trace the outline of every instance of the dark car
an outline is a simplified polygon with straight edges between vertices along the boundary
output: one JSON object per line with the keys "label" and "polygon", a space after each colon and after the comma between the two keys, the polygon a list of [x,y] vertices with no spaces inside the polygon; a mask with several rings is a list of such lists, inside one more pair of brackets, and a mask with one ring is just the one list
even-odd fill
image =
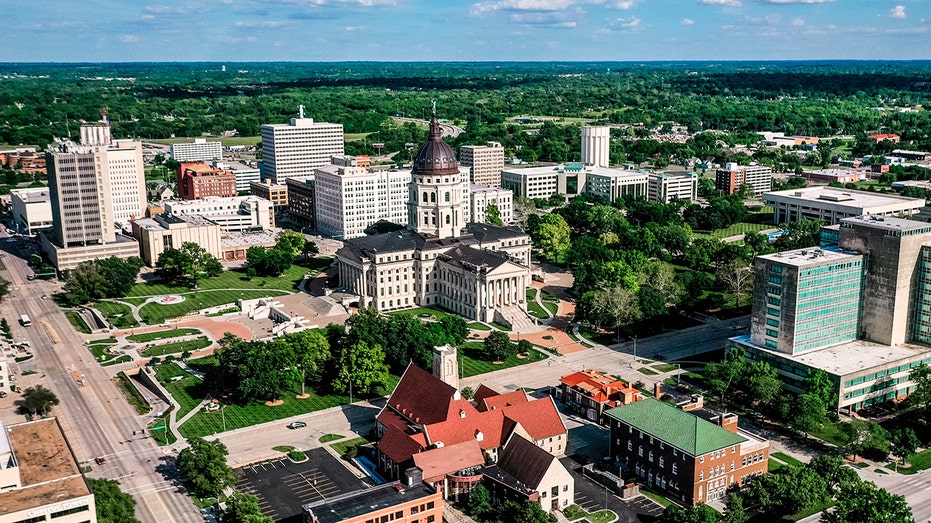
{"label": "dark car", "polygon": [[655,353],[652,358],[655,360],[659,360],[662,361],[667,359],[668,358],[664,355],[659,353]]}
{"label": "dark car", "polygon": [[99,457],[95,458],[95,463],[99,465],[107,463],[106,462],[106,458],[102,457]]}
{"label": "dark car", "polygon": [[292,429],[304,428],[308,425],[304,422],[300,421],[296,421],[287,425],[288,429]]}

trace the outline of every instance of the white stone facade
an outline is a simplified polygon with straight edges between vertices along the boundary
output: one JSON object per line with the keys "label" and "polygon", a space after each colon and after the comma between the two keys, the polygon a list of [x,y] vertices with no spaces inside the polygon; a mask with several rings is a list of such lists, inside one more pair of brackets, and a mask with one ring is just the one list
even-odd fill
{"label": "white stone facade", "polygon": [[314,169],[328,165],[332,156],[342,156],[344,152],[344,141],[343,126],[340,124],[317,122],[309,118],[303,118],[303,110],[300,118],[292,118],[288,124],[264,124],[261,129],[264,172],[263,176],[271,179],[278,183],[283,183],[286,178],[294,176],[305,176],[314,174]]}
{"label": "white stone facade", "polygon": [[222,161],[222,145],[220,141],[213,142],[209,142],[205,139],[197,138],[191,143],[179,143],[170,145],[169,151],[170,157],[181,163],[190,162],[203,162]]}

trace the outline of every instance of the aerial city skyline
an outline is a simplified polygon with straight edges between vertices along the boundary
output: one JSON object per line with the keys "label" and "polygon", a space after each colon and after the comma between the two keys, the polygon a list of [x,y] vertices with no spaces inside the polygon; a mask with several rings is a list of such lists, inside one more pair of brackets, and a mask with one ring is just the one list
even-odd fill
{"label": "aerial city skyline", "polygon": [[425,61],[674,60],[927,59],[931,54],[931,2],[922,0],[503,0],[430,2],[423,0],[224,0],[212,3],[172,0],[117,5],[97,0],[81,3],[55,2],[39,13],[32,2],[12,0],[4,11],[6,21],[0,62],[261,61]]}

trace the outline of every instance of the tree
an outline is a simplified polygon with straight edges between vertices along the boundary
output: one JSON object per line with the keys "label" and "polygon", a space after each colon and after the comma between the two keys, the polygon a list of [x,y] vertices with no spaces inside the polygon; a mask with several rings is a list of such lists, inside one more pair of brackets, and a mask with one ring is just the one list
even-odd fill
{"label": "tree", "polygon": [[221,523],[274,523],[273,519],[263,515],[260,507],[258,498],[254,495],[236,492],[227,499],[227,508],[222,517]]}
{"label": "tree", "polygon": [[519,501],[507,500],[495,511],[498,520],[510,523],[548,523],[548,515],[542,508],[540,503],[528,500]]}
{"label": "tree", "polygon": [[865,420],[857,419],[851,419],[850,421],[839,425],[838,429],[844,441],[842,448],[853,456],[853,460],[856,461],[857,456],[866,453],[878,453],[884,455],[888,453],[889,449],[889,442],[886,435],[886,431],[879,425]]}
{"label": "tree", "polygon": [[94,496],[98,523],[139,523],[135,516],[136,501],[131,495],[121,491],[119,482],[114,480],[87,478],[88,483]]}
{"label": "tree", "polygon": [[661,521],[665,521],[671,523],[718,523],[717,512],[713,509],[704,504],[700,504],[694,507],[682,508],[674,504],[670,504],[663,513]]}
{"label": "tree", "polygon": [[319,249],[315,242],[307,240],[304,244],[301,252],[305,260],[311,256],[315,256],[319,254]]}
{"label": "tree", "polygon": [[854,481],[843,484],[836,498],[836,504],[833,510],[823,511],[820,521],[824,523],[873,523],[877,522],[892,523],[915,523],[911,509],[902,495],[891,494],[887,491],[876,486],[874,482],[862,481]]}
{"label": "tree", "polygon": [[164,250],[159,256],[156,265],[156,274],[161,278],[175,282],[178,282],[193,270],[193,262],[184,252],[177,248],[170,248]]}
{"label": "tree", "polygon": [[0,302],[2,302],[3,298],[9,294],[11,286],[11,282],[3,278],[0,278]]}
{"label": "tree", "polygon": [[921,442],[911,427],[899,428],[892,431],[890,435],[890,441],[892,446],[891,451],[893,455],[900,459],[903,464],[909,457],[915,454]]}
{"label": "tree", "polygon": [[201,438],[193,438],[188,440],[189,446],[181,451],[177,458],[177,465],[188,482],[192,493],[199,497],[219,496],[223,490],[235,484],[237,479],[235,473],[226,463],[226,457],[229,451],[224,444],[218,440],[208,441]]}
{"label": "tree", "polygon": [[279,249],[285,252],[289,252],[292,259],[297,256],[303,253],[307,242],[306,238],[302,233],[287,229],[285,229],[280,232],[276,238],[276,244],[274,249]]}
{"label": "tree", "polygon": [[750,396],[752,401],[755,401],[762,405],[770,405],[775,401],[782,386],[782,383],[778,376],[776,370],[771,367],[768,362],[760,361],[751,364],[745,368],[742,378],[743,386],[745,390]]}
{"label": "tree", "polygon": [[468,337],[469,329],[467,324],[464,319],[460,316],[447,315],[440,319],[439,323],[443,328],[446,338],[447,343],[458,346],[464,342]]}
{"label": "tree", "polygon": [[914,391],[908,396],[907,400],[908,404],[917,407],[926,418],[931,411],[931,367],[923,363],[911,369],[909,373],[909,379],[915,382]]}
{"label": "tree", "polygon": [[782,226],[783,232],[775,241],[774,246],[777,251],[800,249],[819,245],[821,228],[824,224],[820,221],[803,218]]}
{"label": "tree", "polygon": [[389,370],[388,365],[385,361],[385,353],[380,344],[370,344],[360,341],[341,349],[337,370],[337,375],[333,382],[334,389],[343,393],[353,391],[358,394],[366,394],[374,392],[388,381]]}
{"label": "tree", "polygon": [[831,495],[844,483],[852,481],[859,481],[859,477],[855,470],[846,465],[843,459],[837,456],[821,455],[811,459],[808,465],[817,474],[825,480],[828,493]]}
{"label": "tree", "polygon": [[469,515],[475,518],[479,518],[491,509],[491,495],[489,490],[483,485],[479,484],[470,491],[466,508]]}
{"label": "tree", "polygon": [[184,242],[178,249],[170,248],[162,252],[156,263],[156,272],[160,277],[177,282],[185,281],[196,289],[198,281],[206,277],[215,277],[222,273],[222,264],[202,247],[194,242]]}
{"label": "tree", "polygon": [[719,268],[716,274],[717,279],[734,295],[737,306],[741,305],[743,296],[751,292],[753,287],[754,277],[753,268],[742,260],[734,260],[729,263]]}
{"label": "tree", "polygon": [[508,335],[500,331],[494,331],[487,336],[483,343],[484,352],[492,361],[503,361],[515,354],[516,350],[513,343],[509,339]]}
{"label": "tree", "polygon": [[625,327],[638,320],[642,315],[636,295],[630,290],[620,285],[616,285],[608,289],[596,291],[592,298],[591,309],[591,320],[595,323],[617,331],[618,335],[621,327]]}
{"label": "tree", "polygon": [[497,205],[492,204],[488,204],[486,208],[486,221],[490,224],[499,226],[503,226],[504,224],[500,216],[500,210]]}
{"label": "tree", "polygon": [[218,367],[220,374],[228,373],[235,383],[240,397],[247,401],[268,401],[280,398],[282,392],[297,384],[301,377],[294,349],[286,336],[267,341],[245,341],[235,342],[218,353],[220,363]]}
{"label": "tree", "polygon": [[542,217],[533,235],[534,242],[541,250],[546,257],[555,263],[559,263],[559,258],[566,250],[570,244],[570,235],[571,231],[569,226],[561,215],[554,213],[550,213]]}
{"label": "tree", "polygon": [[51,408],[59,404],[61,402],[53,392],[41,385],[37,385],[24,389],[21,399],[16,402],[21,413],[28,414],[34,418],[40,416],[45,417]]}
{"label": "tree", "polygon": [[818,397],[827,408],[835,406],[838,401],[835,387],[829,375],[823,369],[809,369],[806,378],[804,385],[806,391],[813,394]]}
{"label": "tree", "polygon": [[725,359],[720,362],[711,362],[706,365],[705,370],[705,375],[709,390],[714,393],[720,395],[722,402],[726,402],[726,395],[733,385],[737,385],[742,379],[746,370],[745,353],[742,348],[737,347],[732,349],[725,354]]}
{"label": "tree", "polygon": [[301,373],[301,394],[305,395],[305,386],[308,377],[316,377],[322,370],[325,363],[330,357],[330,348],[327,340],[318,330],[305,330],[297,333],[288,334],[283,337],[291,346],[291,350],[295,356],[295,364]]}
{"label": "tree", "polygon": [[807,392],[795,398],[794,404],[793,414],[789,420],[790,427],[802,432],[807,436],[809,432],[819,427],[827,420],[825,404],[819,396],[813,393]]}
{"label": "tree", "polygon": [[749,518],[743,504],[743,497],[736,493],[732,492],[727,495],[724,513],[722,515],[718,520],[719,523],[746,523]]}
{"label": "tree", "polygon": [[70,304],[79,304],[103,298],[119,298],[128,294],[135,282],[141,268],[144,264],[139,257],[131,257],[126,260],[115,257],[91,260],[80,263],[75,269],[68,271],[64,288],[65,298]]}

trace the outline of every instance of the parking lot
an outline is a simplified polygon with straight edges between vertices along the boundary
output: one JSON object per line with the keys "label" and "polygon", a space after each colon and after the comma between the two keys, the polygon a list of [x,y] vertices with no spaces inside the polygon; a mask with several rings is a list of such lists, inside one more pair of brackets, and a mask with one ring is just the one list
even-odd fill
{"label": "parking lot", "polygon": [[264,514],[278,521],[293,522],[301,522],[301,505],[368,486],[349,471],[335,458],[322,448],[307,451],[308,460],[301,463],[293,463],[288,457],[254,464],[235,470],[240,478],[237,490],[255,495],[259,498],[260,506]]}
{"label": "parking lot", "polygon": [[662,514],[664,510],[662,506],[647,497],[642,495],[628,501],[622,500],[602,485],[581,475],[579,463],[570,458],[562,458],[561,462],[570,472],[575,481],[575,503],[587,511],[594,512],[607,508],[615,512],[618,516],[617,523],[643,523],[656,521]]}

